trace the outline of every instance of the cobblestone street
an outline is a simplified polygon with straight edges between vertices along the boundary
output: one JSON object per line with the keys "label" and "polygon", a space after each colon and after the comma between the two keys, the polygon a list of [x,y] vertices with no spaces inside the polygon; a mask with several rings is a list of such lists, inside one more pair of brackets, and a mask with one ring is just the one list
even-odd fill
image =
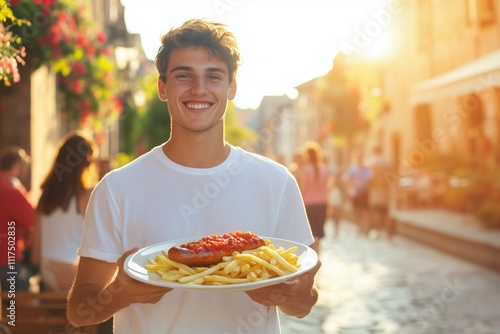
{"label": "cobblestone street", "polygon": [[[347,334],[389,333],[408,334],[500,334],[500,274],[445,254],[428,247],[398,236],[390,240],[383,237],[375,239],[358,236],[353,225],[344,221],[338,238],[327,237],[323,242],[320,256],[322,263],[317,282],[320,290],[319,302],[308,316],[299,320],[282,315],[282,334],[308,333]],[[333,235],[330,222],[326,227],[328,236]]]}

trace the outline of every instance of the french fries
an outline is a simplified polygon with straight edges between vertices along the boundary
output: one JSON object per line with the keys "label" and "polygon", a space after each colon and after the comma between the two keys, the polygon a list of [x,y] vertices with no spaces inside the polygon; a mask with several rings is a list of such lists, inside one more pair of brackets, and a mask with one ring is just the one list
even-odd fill
{"label": "french fries", "polygon": [[281,247],[277,249],[269,240],[266,240],[266,245],[255,249],[242,252],[235,252],[230,256],[224,257],[222,262],[210,267],[190,267],[180,263],[173,261],[168,258],[168,254],[164,251],[153,259],[148,259],[149,264],[145,265],[145,269],[150,273],[157,273],[163,280],[185,284],[214,285],[235,284],[253,282],[286,275],[297,271],[300,267],[298,261],[298,257],[294,252],[298,249],[295,246],[285,250]]}

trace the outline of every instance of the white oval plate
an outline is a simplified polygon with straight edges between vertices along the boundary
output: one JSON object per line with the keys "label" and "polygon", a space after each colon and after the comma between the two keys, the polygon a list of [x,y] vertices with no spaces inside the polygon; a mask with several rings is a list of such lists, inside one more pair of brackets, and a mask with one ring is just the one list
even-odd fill
{"label": "white oval plate", "polygon": [[158,274],[154,273],[148,273],[144,266],[149,263],[147,259],[154,259],[157,255],[161,255],[163,250],[167,252],[173,246],[177,246],[200,238],[185,238],[156,244],[146,247],[127,257],[124,266],[125,272],[131,277],[137,280],[153,285],[195,291],[208,291],[212,292],[219,291],[247,291],[279,283],[304,273],[312,269],[316,264],[318,260],[318,256],[314,250],[307,246],[296,242],[281,239],[266,237],[261,238],[268,239],[278,248],[283,246],[284,250],[294,246],[298,247],[295,253],[299,258],[297,262],[301,265],[298,271],[284,276],[253,282],[222,285],[204,285],[184,284],[162,280]]}

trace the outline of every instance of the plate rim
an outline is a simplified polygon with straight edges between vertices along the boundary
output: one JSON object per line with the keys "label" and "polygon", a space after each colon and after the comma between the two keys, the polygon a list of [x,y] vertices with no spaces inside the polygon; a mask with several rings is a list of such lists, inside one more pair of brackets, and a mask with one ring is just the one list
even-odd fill
{"label": "plate rim", "polygon": [[[147,262],[147,257],[140,255],[144,252],[166,244],[165,248],[202,238],[203,237],[189,237],[176,239],[168,241],[160,242],[144,247],[129,255],[125,260],[123,268],[125,272],[129,277],[147,284],[169,288],[192,291],[216,292],[229,291],[247,291],[268,286],[277,284],[312,270],[318,262],[318,254],[310,247],[299,242],[280,238],[260,236],[264,240],[269,239],[277,247],[282,247],[279,243],[288,243],[297,246],[303,247],[303,251],[299,256],[305,255],[306,262],[310,262],[309,266],[294,273],[283,276],[255,282],[219,285],[190,285],[174,282],[169,282],[161,279],[157,280],[151,279],[145,268],[133,260],[138,256],[144,258]],[[160,250],[148,255],[149,259],[162,253]],[[141,273],[131,267],[131,263],[145,272]],[[147,276],[147,279],[141,276]]]}

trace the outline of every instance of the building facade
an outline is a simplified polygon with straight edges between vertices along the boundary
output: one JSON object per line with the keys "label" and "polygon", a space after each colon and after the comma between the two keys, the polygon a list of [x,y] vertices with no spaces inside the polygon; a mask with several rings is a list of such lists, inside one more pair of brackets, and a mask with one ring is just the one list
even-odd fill
{"label": "building facade", "polygon": [[418,168],[437,153],[453,153],[473,159],[484,159],[495,165],[500,162],[500,0],[398,0],[400,10],[388,27],[392,38],[392,51],[384,67],[383,92],[390,105],[388,112],[378,120],[377,129],[384,129],[381,138],[384,147],[399,165],[399,173],[402,177],[412,167]]}

